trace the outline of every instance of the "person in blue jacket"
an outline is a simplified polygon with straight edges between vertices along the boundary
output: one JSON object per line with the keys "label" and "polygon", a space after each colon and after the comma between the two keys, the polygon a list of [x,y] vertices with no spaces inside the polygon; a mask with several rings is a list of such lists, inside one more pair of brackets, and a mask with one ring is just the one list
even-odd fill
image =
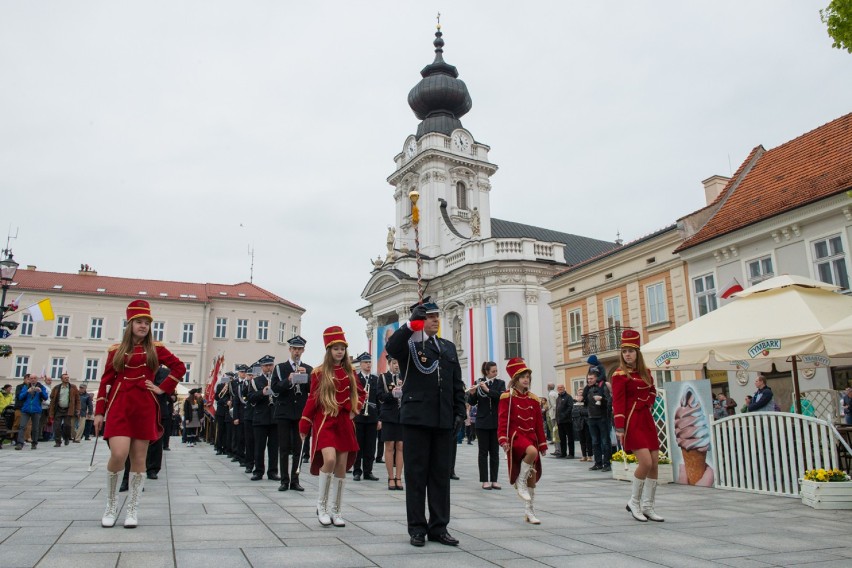
{"label": "person in blue jacket", "polygon": [[32,420],[32,439],[31,450],[37,449],[38,439],[37,432],[40,432],[40,422],[42,414],[42,402],[48,400],[48,392],[46,387],[38,382],[36,376],[31,374],[27,376],[26,386],[20,390],[19,399],[22,403],[20,428],[15,449],[20,451],[24,445],[26,426]]}

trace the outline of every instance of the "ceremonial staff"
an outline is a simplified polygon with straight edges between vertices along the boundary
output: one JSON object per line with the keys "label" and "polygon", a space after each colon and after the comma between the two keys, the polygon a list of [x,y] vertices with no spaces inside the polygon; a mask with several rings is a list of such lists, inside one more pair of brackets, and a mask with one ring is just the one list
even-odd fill
{"label": "ceremonial staff", "polygon": [[419,211],[417,204],[419,197],[419,193],[416,189],[409,192],[409,198],[412,204],[412,214],[411,218],[415,234],[415,254],[417,270],[418,303],[423,304],[422,270],[422,259],[420,255],[419,230]]}

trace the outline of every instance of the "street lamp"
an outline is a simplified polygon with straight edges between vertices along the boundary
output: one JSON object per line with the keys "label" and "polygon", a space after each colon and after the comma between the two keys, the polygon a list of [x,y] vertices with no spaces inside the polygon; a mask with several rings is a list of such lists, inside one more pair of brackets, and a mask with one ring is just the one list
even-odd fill
{"label": "street lamp", "polygon": [[2,299],[0,299],[0,323],[8,310],[5,302],[7,292],[16,273],[19,264],[13,260],[13,256],[10,249],[6,249],[2,251],[6,256],[5,260],[0,261],[0,281],[2,284]]}

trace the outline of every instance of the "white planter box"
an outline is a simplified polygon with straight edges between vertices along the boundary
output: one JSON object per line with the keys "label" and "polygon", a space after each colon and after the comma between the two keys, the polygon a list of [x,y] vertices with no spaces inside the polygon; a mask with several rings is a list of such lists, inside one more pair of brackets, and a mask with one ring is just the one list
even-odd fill
{"label": "white planter box", "polygon": [[[625,481],[630,481],[633,479],[637,464],[633,463],[628,463],[625,471],[623,462],[612,462],[611,465],[613,479]],[[658,469],[658,484],[667,484],[673,482],[673,472],[671,464],[659,464]]]}
{"label": "white planter box", "polygon": [[852,509],[852,481],[844,482],[817,482],[803,479],[801,482],[801,495],[803,504],[816,509]]}

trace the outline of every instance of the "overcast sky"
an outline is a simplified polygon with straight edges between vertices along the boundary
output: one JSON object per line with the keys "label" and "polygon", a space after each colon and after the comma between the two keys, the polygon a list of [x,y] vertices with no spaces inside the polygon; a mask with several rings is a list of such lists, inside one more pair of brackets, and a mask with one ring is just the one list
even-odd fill
{"label": "overcast sky", "polygon": [[101,1],[0,1],[0,184],[2,229],[20,230],[12,245],[17,261],[48,271],[73,272],[86,262],[102,275],[234,284],[249,279],[249,247],[255,250],[254,283],[306,308],[303,324],[308,359],[320,360],[322,329],[342,324],[354,353],[367,349],[364,322],[355,312],[371,269],[370,259],[385,252],[386,227],[394,221],[392,189],[385,180],[394,170],[393,158],[419,123],[405,102],[421,68],[432,61],[435,14],[441,9],[446,60],[457,67],[471,94],[474,108],[461,120],[501,168],[492,180],[491,211],[495,217],[607,240],[631,240],[669,224],[705,204],[700,181],[714,174],[730,175],[756,144],[771,148],[851,111],[852,55],[833,48],[817,13],[829,0],[554,2],[459,2]]}

